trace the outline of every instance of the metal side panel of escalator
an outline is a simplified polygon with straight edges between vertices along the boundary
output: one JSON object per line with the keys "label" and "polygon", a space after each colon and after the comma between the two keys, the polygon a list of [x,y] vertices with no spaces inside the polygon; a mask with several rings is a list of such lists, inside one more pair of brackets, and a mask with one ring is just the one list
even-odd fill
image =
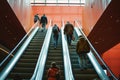
{"label": "metal side panel of escalator", "polygon": [[39,29],[29,44],[25,51],[24,51],[22,56],[21,56],[19,60],[11,72],[8,76],[6,80],[19,80],[17,79],[22,80],[24,79],[25,80],[30,80],[30,79],[32,76],[34,72],[35,67],[37,62],[37,60],[39,56],[43,43],[46,33],[47,32],[41,32],[41,30]]}
{"label": "metal side panel of escalator", "polygon": [[59,34],[58,45],[56,49],[54,49],[53,42],[53,33],[52,35],[49,47],[47,58],[45,65],[43,76],[42,80],[47,80],[47,72],[48,70],[51,66],[51,62],[56,62],[57,66],[60,68],[61,74],[61,79],[59,80],[65,80],[64,73],[64,67],[63,58],[62,45],[61,34]]}
{"label": "metal side panel of escalator", "polygon": [[73,43],[69,46],[68,45],[70,57],[72,68],[73,73],[75,80],[92,80],[98,78],[99,80],[99,77],[94,69],[94,68],[88,58],[87,59],[87,68],[83,70],[82,71],[78,60],[78,58],[79,58],[76,52],[76,46],[78,38],[78,37],[75,31],[74,32],[75,40],[71,42]]}

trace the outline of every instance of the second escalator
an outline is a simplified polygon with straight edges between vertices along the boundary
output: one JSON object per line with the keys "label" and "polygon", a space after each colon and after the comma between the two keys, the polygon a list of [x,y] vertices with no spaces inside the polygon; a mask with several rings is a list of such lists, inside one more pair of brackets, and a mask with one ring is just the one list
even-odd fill
{"label": "second escalator", "polygon": [[69,46],[68,45],[69,51],[71,62],[73,73],[75,80],[92,80],[98,78],[98,76],[96,72],[93,67],[88,58],[87,59],[87,68],[83,70],[81,68],[78,60],[79,58],[77,53],[76,52],[76,46],[78,38],[77,33],[76,35],[76,31],[75,33],[74,31],[75,41],[73,41],[71,46]]}
{"label": "second escalator", "polygon": [[60,68],[61,74],[61,79],[59,80],[64,80],[65,79],[64,76],[64,68],[63,64],[64,66],[63,60],[63,56],[62,47],[62,43],[61,36],[59,33],[58,45],[56,49],[54,48],[53,43],[53,33],[52,35],[49,47],[48,54],[46,62],[44,71],[43,78],[42,80],[47,80],[47,72],[48,70],[51,66],[51,62],[56,62],[57,66]]}
{"label": "second escalator", "polygon": [[31,41],[26,49],[18,62],[15,66],[13,70],[11,72],[7,79],[7,80],[14,79],[18,79],[16,80],[21,79],[29,80],[31,78],[35,68],[39,54],[42,47],[43,42],[46,34],[46,32],[41,32],[41,30],[39,29],[32,40]]}

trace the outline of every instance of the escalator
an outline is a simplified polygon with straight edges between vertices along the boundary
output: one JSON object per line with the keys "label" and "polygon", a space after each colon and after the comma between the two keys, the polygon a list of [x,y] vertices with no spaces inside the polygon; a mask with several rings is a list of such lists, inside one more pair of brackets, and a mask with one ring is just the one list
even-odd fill
{"label": "escalator", "polygon": [[98,78],[99,78],[97,74],[89,60],[90,59],[87,60],[88,64],[87,65],[87,69],[83,70],[81,70],[78,60],[79,57],[78,56],[76,52],[76,45],[78,37],[76,33],[77,32],[74,32],[75,38],[76,38],[74,42],[74,44],[73,42],[71,46],[68,46],[69,50],[70,58],[72,67],[73,73],[75,80],[92,80]]}
{"label": "escalator", "polygon": [[14,79],[16,79],[17,77],[18,80],[21,79],[29,80],[32,76],[37,62],[37,60],[39,56],[39,54],[41,50],[42,46],[46,33],[47,32],[41,32],[40,29],[39,29],[31,41],[21,57],[11,72],[9,76],[8,74],[7,80]]}
{"label": "escalator", "polygon": [[57,48],[55,49],[54,50],[53,41],[53,33],[52,35],[49,47],[47,59],[45,65],[44,72],[42,80],[47,80],[47,71],[51,66],[51,62],[54,62],[52,61],[56,62],[57,66],[60,68],[61,72],[61,79],[59,80],[65,80],[64,75],[64,65],[63,60],[63,56],[62,52],[63,54],[62,49],[62,45],[61,34],[59,35],[58,44]]}

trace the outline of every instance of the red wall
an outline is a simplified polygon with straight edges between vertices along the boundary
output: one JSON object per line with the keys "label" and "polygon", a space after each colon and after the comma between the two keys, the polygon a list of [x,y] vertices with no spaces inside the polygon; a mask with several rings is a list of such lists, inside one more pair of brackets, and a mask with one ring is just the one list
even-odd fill
{"label": "red wall", "polygon": [[89,34],[88,37],[91,42],[97,51],[102,57],[106,63],[110,68],[114,74],[118,77],[118,76],[120,73],[120,44],[117,43],[120,43],[120,36],[119,38],[120,32],[120,22],[119,24],[120,16],[119,18],[120,14],[120,10],[118,9],[120,2],[120,1],[112,0],[110,4],[107,7],[108,2],[105,0],[89,0],[89,2],[88,0],[84,9],[83,16],[83,24],[84,30],[86,34]]}
{"label": "red wall", "polygon": [[117,77],[120,75],[120,42],[119,44],[115,46],[107,51],[102,55],[103,58],[106,62],[108,66],[109,64],[109,67]]}
{"label": "red wall", "polygon": [[83,10],[82,12],[83,8],[84,7],[76,6],[32,6],[33,15],[31,16],[33,16],[38,13],[40,17],[45,13],[48,18],[49,21],[51,19],[53,22],[54,25],[55,23],[59,25],[60,28],[61,26],[61,24],[62,20],[66,21],[70,21],[72,24],[76,18],[77,19],[81,21],[82,21],[82,14]]}
{"label": "red wall", "polygon": [[8,1],[10,5],[14,11],[16,15],[20,21],[26,31],[30,31],[28,30],[33,26],[34,22],[33,24],[34,15],[38,13],[40,17],[45,13],[48,18],[49,21],[50,19],[54,21],[52,22],[55,23],[59,25],[59,27],[61,27],[61,23],[62,19],[66,21],[71,21],[72,24],[74,20],[77,19],[81,21],[82,21],[82,19],[83,7],[77,6],[79,7],[75,6],[34,6],[30,5],[30,1],[28,0],[10,0]]}

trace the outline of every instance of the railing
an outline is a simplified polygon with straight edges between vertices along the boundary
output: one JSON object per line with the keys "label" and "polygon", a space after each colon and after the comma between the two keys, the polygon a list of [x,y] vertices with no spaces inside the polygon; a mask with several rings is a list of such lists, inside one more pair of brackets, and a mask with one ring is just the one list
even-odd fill
{"label": "railing", "polygon": [[[101,79],[102,80],[109,80],[109,79],[106,75],[104,71],[100,65],[97,61],[95,57],[94,56],[90,50],[89,54],[88,52],[87,55],[89,59],[93,65],[97,73]],[[82,35],[83,34],[78,33],[78,28],[76,26],[75,29],[76,31],[79,36]],[[80,34],[80,35],[79,35],[79,34]]]}
{"label": "railing", "polygon": [[[5,52],[3,53],[9,54],[9,52],[4,49],[0,47],[0,51]],[[11,55],[13,57],[14,57],[12,53]]]}
{"label": "railing", "polygon": [[63,25],[61,29],[62,39],[62,44],[63,52],[64,66],[65,70],[64,68],[65,72],[65,80],[74,80],[73,74],[72,71],[70,59],[68,47],[66,40],[66,36],[65,36],[63,31],[64,27],[64,23],[63,21]]}
{"label": "railing", "polygon": [[[114,79],[114,80],[118,80],[106,64],[103,59],[100,56],[94,48],[90,42],[87,38],[86,35],[83,32],[81,28],[81,25],[78,24],[77,21],[75,21],[77,25],[78,28],[79,28],[79,30],[81,33],[86,39],[87,40],[92,50],[106,68],[107,70]],[[106,76],[105,78],[107,78],[107,79],[105,79],[103,78],[104,77],[104,74],[103,75],[100,73],[100,71],[97,71],[100,74],[100,76],[102,78],[102,80],[110,80]],[[94,58],[95,60],[96,58],[94,58],[94,56],[90,50],[90,53],[87,55],[92,58],[91,59]],[[97,66],[95,65],[96,62],[93,62],[94,63],[94,66]],[[96,67],[96,70],[99,69]],[[78,37],[80,34],[78,33]],[[100,64],[97,62],[97,64]],[[78,32],[78,30],[77,31]],[[93,60],[92,60],[93,61]],[[101,69],[100,69],[101,70]],[[102,76],[103,76],[103,77]]]}
{"label": "railing", "polygon": [[[31,33],[28,37],[24,43],[19,49],[14,56],[10,61],[5,67],[0,74],[0,80],[5,80],[5,79],[13,68],[21,56],[24,51],[27,47],[32,39],[36,33],[38,31],[39,27],[36,27]],[[26,34],[26,36],[27,36],[27,35]],[[12,54],[12,53],[11,52],[11,54]]]}
{"label": "railing", "polygon": [[50,22],[47,33],[46,34],[44,42],[41,50],[40,55],[38,59],[36,67],[33,75],[31,79],[32,80],[42,80],[43,74],[44,69],[47,56],[48,52],[48,50],[50,42],[52,32],[51,21],[50,19]]}
{"label": "railing", "polygon": [[16,49],[21,45],[19,44],[23,44],[22,43],[28,36],[32,31],[36,24],[37,25],[39,23],[35,23],[32,27],[28,32],[22,39],[16,46],[8,55],[0,64],[0,67],[7,61],[10,56],[13,56],[14,57],[13,53],[14,53]]}

